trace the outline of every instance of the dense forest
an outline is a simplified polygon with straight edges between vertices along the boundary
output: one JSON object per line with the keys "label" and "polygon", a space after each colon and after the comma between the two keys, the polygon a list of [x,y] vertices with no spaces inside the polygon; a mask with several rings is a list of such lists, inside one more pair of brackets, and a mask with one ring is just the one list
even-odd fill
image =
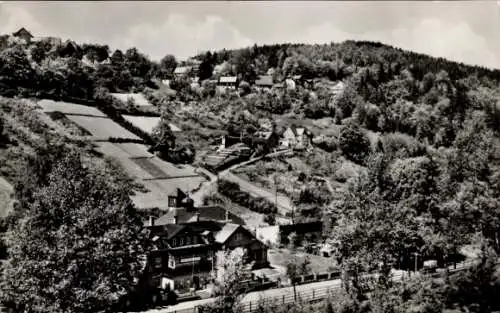
{"label": "dense forest", "polygon": [[[220,127],[230,135],[251,134],[258,130],[258,118],[292,115],[300,119],[332,118],[332,127],[340,128],[338,135],[324,135],[317,147],[334,156],[340,155],[364,169],[347,181],[345,190],[329,208],[327,238],[339,245],[337,257],[342,267],[344,292],[323,309],[329,312],[444,312],[451,309],[468,312],[489,312],[500,309],[495,297],[500,289],[500,276],[497,262],[500,251],[500,170],[499,166],[500,88],[500,71],[467,65],[403,50],[379,43],[350,41],[321,45],[285,44],[206,52],[192,58],[201,62],[198,76],[202,83],[195,88],[184,78],[172,77],[176,66],[189,65],[190,60],[179,62],[169,54],[159,62],[153,62],[135,48],[113,51],[107,46],[62,42],[48,38],[28,44],[3,37],[0,46],[0,94],[9,97],[44,98],[97,102],[105,111],[109,92],[146,92],[165,119],[181,104],[193,106],[192,125],[219,123],[211,129]],[[103,190],[109,187],[94,174],[72,159],[59,156],[60,161],[46,160],[58,165],[38,193],[25,191],[36,198],[23,197],[24,205],[35,211],[20,219],[45,218],[42,211],[58,200],[69,201],[63,193],[48,200],[41,191],[56,192],[65,184],[63,170],[76,168],[85,174],[81,182]],[[463,247],[473,246],[479,250],[481,262],[464,273],[419,279],[406,284],[393,282],[390,278],[392,268],[409,269],[419,254],[421,260],[436,260],[442,266],[459,262]],[[273,89],[266,93],[255,91],[253,84],[258,76],[271,73],[277,82],[296,75],[314,81],[314,86],[301,86],[293,90]],[[214,86],[207,81],[225,75],[238,75],[242,82],[238,91],[215,96]],[[31,298],[24,297],[18,308],[37,303],[42,307],[28,312],[57,311],[51,306],[43,307],[57,292],[45,296],[42,291]],[[25,242],[13,245],[19,250],[4,274],[7,284],[16,282],[15,264],[23,254],[19,252]],[[170,88],[175,92],[166,95],[155,93],[160,87],[156,81],[171,78]],[[62,312],[90,312],[63,302],[57,309]],[[73,199],[77,208],[73,214],[82,214],[89,204],[83,199]],[[330,85],[341,80],[345,86],[341,93],[332,95]],[[365,281],[360,273],[376,271],[379,279]],[[12,305],[19,296],[13,292],[1,296]],[[109,215],[124,219],[116,209],[118,205],[108,196],[113,208]],[[15,231],[29,240],[29,234],[13,221]],[[315,311],[298,304],[290,310],[298,312]],[[169,133],[156,138],[156,143],[173,139]],[[114,301],[100,299],[98,310]],[[369,141],[368,132],[378,134],[375,142]],[[0,137],[0,144],[7,145],[7,137]],[[22,285],[19,294],[33,287]],[[221,65],[222,70],[214,74],[215,67]],[[122,197],[118,187],[112,190]],[[85,296],[83,303],[93,302]],[[65,285],[65,293],[73,290]],[[269,312],[278,308],[266,307]],[[36,236],[45,236],[41,230]]]}

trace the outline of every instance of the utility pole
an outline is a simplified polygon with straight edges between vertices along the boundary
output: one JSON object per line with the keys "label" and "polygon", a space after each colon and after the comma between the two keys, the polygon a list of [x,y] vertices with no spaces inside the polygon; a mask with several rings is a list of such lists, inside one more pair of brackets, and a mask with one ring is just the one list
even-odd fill
{"label": "utility pole", "polygon": [[277,183],[277,177],[275,173],[274,177],[275,193],[275,201],[276,211],[278,208],[278,195],[277,186],[278,188]]}
{"label": "utility pole", "polygon": [[418,256],[420,256],[420,253],[416,252],[413,253],[415,257],[415,273],[417,272],[418,264]]}

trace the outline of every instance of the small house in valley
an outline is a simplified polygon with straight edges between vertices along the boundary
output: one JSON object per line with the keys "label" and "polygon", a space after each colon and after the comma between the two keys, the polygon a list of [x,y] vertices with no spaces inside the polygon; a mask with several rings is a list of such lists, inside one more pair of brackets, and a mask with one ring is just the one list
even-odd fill
{"label": "small house in valley", "polygon": [[174,74],[175,77],[187,77],[193,74],[193,67],[191,66],[179,66],[181,67],[176,67],[173,74]]}
{"label": "small house in valley", "polygon": [[288,127],[283,134],[283,138],[280,141],[280,145],[284,147],[291,148],[299,150],[306,149],[311,143],[312,137],[310,133],[306,128],[302,127],[297,127],[293,125]]}

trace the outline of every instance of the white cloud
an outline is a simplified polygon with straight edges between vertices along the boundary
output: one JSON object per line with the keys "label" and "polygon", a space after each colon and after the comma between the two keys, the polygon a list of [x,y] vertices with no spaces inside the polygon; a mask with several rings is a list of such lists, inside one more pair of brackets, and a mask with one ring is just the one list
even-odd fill
{"label": "white cloud", "polygon": [[202,20],[191,22],[186,16],[179,14],[170,14],[166,21],[160,25],[155,25],[148,23],[144,23],[132,26],[126,33],[122,35],[113,42],[112,46],[122,49],[124,49],[134,46],[148,53],[152,59],[160,59],[167,53],[175,55],[181,58],[185,58],[203,50],[221,49],[224,48],[228,49],[248,46],[252,44],[252,40],[246,37],[237,29],[219,16],[207,16]]}

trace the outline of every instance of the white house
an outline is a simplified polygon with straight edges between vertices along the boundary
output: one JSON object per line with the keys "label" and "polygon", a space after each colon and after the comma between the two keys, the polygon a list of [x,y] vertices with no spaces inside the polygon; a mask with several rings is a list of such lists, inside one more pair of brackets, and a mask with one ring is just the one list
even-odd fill
{"label": "white house", "polygon": [[298,149],[304,149],[310,145],[310,138],[309,134],[305,128],[297,128],[294,124],[293,126],[288,127],[284,133],[283,137],[280,141],[280,145],[284,147]]}

